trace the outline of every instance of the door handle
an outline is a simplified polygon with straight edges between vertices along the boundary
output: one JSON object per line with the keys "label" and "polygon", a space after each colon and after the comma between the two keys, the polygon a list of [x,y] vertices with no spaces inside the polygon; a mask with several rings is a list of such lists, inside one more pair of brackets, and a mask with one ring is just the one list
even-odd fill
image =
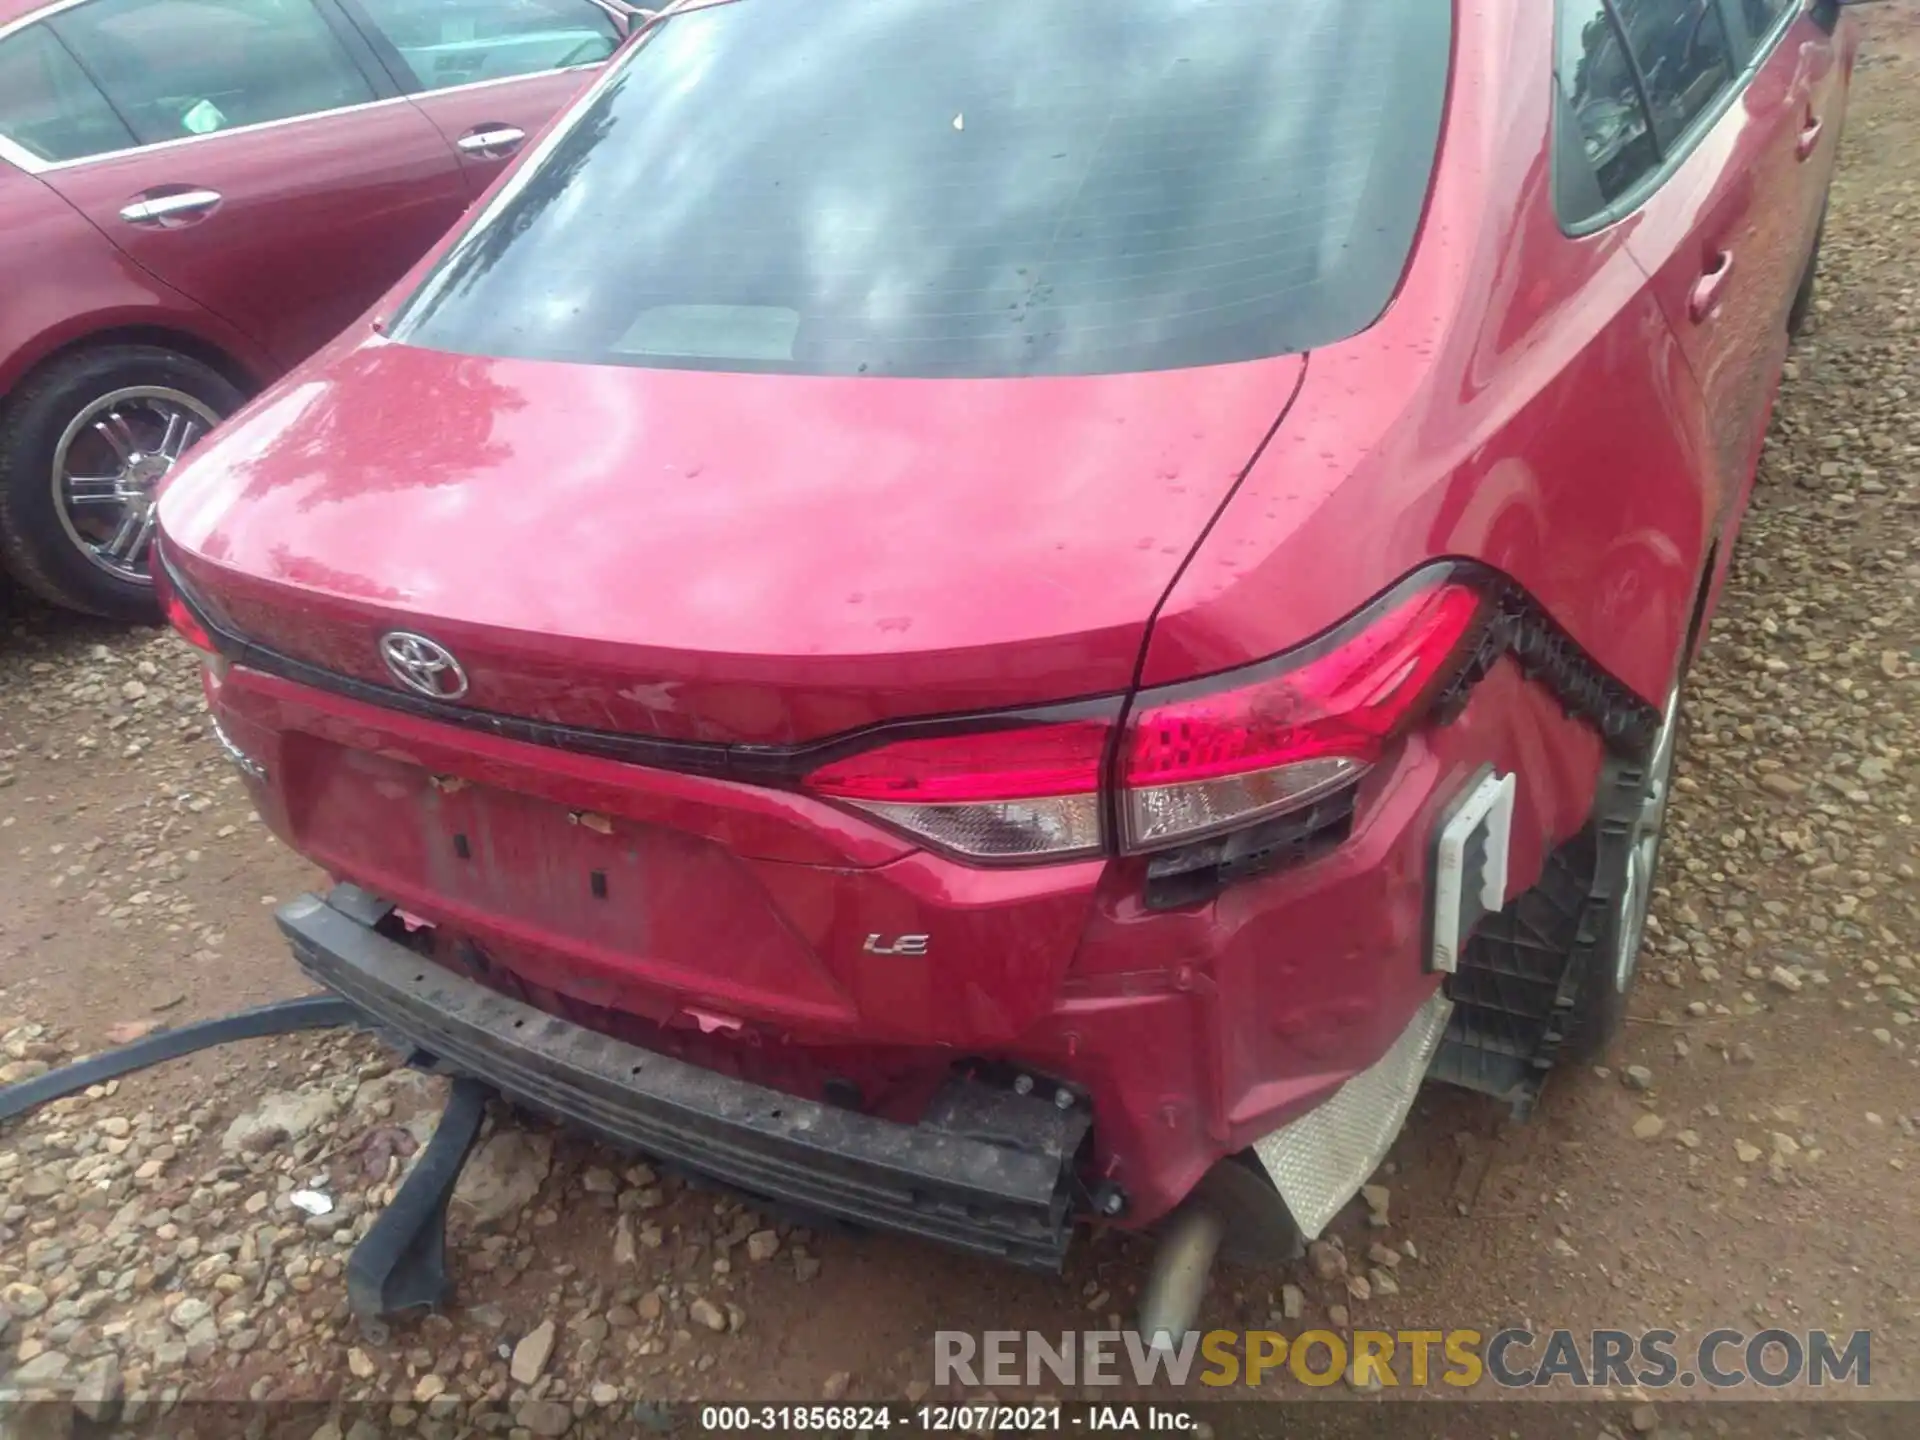
{"label": "door handle", "polygon": [[1817,148],[1824,126],[1824,120],[1809,113],[1807,120],[1799,132],[1796,148],[1797,158],[1802,161],[1809,159]]}
{"label": "door handle", "polygon": [[182,223],[202,218],[222,201],[222,194],[209,189],[190,189],[157,196],[149,195],[129,202],[119,211],[120,219],[131,224],[153,226]]}
{"label": "door handle", "polygon": [[461,153],[486,158],[502,158],[512,155],[526,139],[525,132],[519,128],[507,125],[487,125],[477,127],[460,136],[455,146]]}
{"label": "door handle", "polygon": [[1723,251],[1714,257],[1710,268],[1695,282],[1689,297],[1689,316],[1697,324],[1706,321],[1716,309],[1723,291],[1733,272],[1734,260],[1731,252]]}

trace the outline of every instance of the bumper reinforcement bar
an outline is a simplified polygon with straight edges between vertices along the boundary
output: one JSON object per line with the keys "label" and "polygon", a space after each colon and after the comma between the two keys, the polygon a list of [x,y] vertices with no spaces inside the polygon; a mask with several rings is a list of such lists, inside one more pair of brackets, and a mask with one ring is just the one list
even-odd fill
{"label": "bumper reinforcement bar", "polygon": [[276,918],[302,968],[382,1028],[433,1056],[446,1070],[476,1078],[530,1109],[726,1184],[840,1220],[907,1233],[1038,1269],[1058,1270],[1071,1235],[1075,1159],[1091,1125],[1083,1106],[1063,1111],[1049,1099],[950,1078],[918,1124],[904,1124],[810,1101],[713,1072],[601,1034],[508,998],[424,958],[374,929],[390,907],[352,886],[339,886],[327,898],[307,894],[281,907]]}

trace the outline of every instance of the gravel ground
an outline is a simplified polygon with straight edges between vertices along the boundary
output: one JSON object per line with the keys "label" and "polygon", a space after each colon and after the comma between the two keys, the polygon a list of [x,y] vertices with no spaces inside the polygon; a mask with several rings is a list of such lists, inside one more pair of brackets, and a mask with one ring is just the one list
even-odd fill
{"label": "gravel ground", "polygon": [[[1388,1225],[1370,1227],[1358,1202],[1311,1264],[1217,1279],[1207,1323],[1368,1325],[1873,1328],[1875,1394],[1920,1399],[1920,991],[1915,779],[1920,773],[1920,335],[1920,2],[1862,12],[1869,35],[1836,191],[1814,327],[1795,352],[1728,594],[1694,680],[1661,887],[1634,1020],[1605,1068],[1557,1078],[1534,1121],[1521,1127],[1472,1096],[1430,1091],[1384,1173]],[[214,1051],[56,1104],[0,1131],[0,1372],[17,1392],[76,1391],[85,1416],[175,1417],[226,1434],[181,1400],[314,1400],[300,1435],[578,1433],[638,1397],[919,1398],[927,1394],[934,1328],[1094,1328],[1132,1312],[1147,1248],[1112,1235],[1081,1246],[1060,1281],[1006,1272],[903,1241],[810,1234],[586,1144],[497,1114],[464,1177],[451,1242],[460,1304],[373,1345],[348,1320],[341,1266],[430,1132],[441,1094],[362,1037],[297,1037]],[[205,729],[191,658],[171,639],[57,616],[7,600],[0,674],[0,1083],[154,1028],[303,990],[270,927],[270,906],[314,879],[261,830]],[[1572,1434],[1870,1433],[1787,1412],[1764,1423],[1725,1408],[1687,1414],[1619,1394]],[[1503,1420],[1459,1433],[1523,1433]]]}

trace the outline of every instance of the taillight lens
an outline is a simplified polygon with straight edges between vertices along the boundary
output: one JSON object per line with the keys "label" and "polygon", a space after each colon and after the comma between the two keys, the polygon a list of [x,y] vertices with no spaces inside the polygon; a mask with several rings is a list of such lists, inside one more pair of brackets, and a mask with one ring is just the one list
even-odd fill
{"label": "taillight lens", "polygon": [[1130,715],[1119,767],[1126,848],[1147,849],[1206,835],[1307,804],[1356,780],[1380,758],[1387,745],[1420,717],[1438,688],[1455,673],[1471,638],[1476,638],[1485,608],[1481,593],[1466,584],[1447,582],[1406,595],[1399,593],[1308,651],[1177,690],[1166,698],[1140,696]]}
{"label": "taillight lens", "polygon": [[152,549],[151,572],[157,598],[165,622],[193,647],[208,654],[217,654],[217,647],[210,634],[181,596],[160,554],[159,546]]}
{"label": "taillight lens", "polygon": [[987,860],[1056,859],[1097,852],[1101,847],[1099,777],[1110,725],[1106,720],[1067,720],[902,740],[828,763],[810,773],[804,784],[813,793],[847,802],[896,826],[963,855]]}
{"label": "taillight lens", "polygon": [[[1418,720],[1474,651],[1490,611],[1482,591],[1443,572],[1404,583],[1353,620],[1307,647],[1256,666],[1136,696],[1111,761],[1123,850],[1146,851],[1196,840],[1303,807],[1358,780]],[[1064,859],[1103,851],[1101,788],[1114,721],[1103,716],[970,729],[885,743],[824,764],[804,779],[807,791],[848,804],[951,852],[985,861]]]}

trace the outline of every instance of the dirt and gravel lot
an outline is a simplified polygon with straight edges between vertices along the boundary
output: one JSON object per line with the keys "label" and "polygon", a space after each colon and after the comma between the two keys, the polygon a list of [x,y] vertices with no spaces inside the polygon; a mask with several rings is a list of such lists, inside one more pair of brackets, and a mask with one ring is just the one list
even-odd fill
{"label": "dirt and gravel lot", "polygon": [[[1216,1279],[1208,1324],[1365,1327],[1871,1328],[1874,1395],[1920,1398],[1920,623],[1920,0],[1858,12],[1869,32],[1829,228],[1816,321],[1792,361],[1730,589],[1694,682],[1656,918],[1629,1032],[1603,1069],[1557,1076],[1535,1120],[1519,1126],[1476,1096],[1429,1091],[1385,1172],[1389,1224],[1371,1228],[1359,1202],[1336,1226],[1340,1257]],[[1148,1249],[1112,1235],[1083,1244],[1061,1280],[1017,1274],[900,1240],[807,1233],[578,1141],[500,1116],[469,1168],[452,1235],[459,1304],[374,1346],[347,1319],[341,1267],[437,1112],[438,1092],[360,1037],[299,1037],[230,1047],[139,1075],[0,1129],[0,1373],[152,1418],[178,1399],[380,1401],[379,1407],[311,1412],[303,1433],[505,1430],[552,1436],[642,1398],[919,1398],[927,1393],[934,1329],[1097,1328],[1131,1313]],[[0,613],[0,1083],[135,1034],[304,990],[271,927],[271,906],[316,878],[263,832],[205,728],[192,659],[172,638],[57,617],[14,596]],[[1565,1434],[1920,1434],[1920,1407],[1902,1418],[1846,1407],[1748,1412],[1616,1394]],[[1414,1421],[1340,1388],[1343,1433],[1409,1433]],[[1534,1421],[1452,1408],[1475,1418],[1459,1435],[1534,1435]],[[309,1218],[288,1200],[302,1186],[326,1191],[335,1210]],[[191,1405],[171,1413],[205,1434],[227,1432]]]}

